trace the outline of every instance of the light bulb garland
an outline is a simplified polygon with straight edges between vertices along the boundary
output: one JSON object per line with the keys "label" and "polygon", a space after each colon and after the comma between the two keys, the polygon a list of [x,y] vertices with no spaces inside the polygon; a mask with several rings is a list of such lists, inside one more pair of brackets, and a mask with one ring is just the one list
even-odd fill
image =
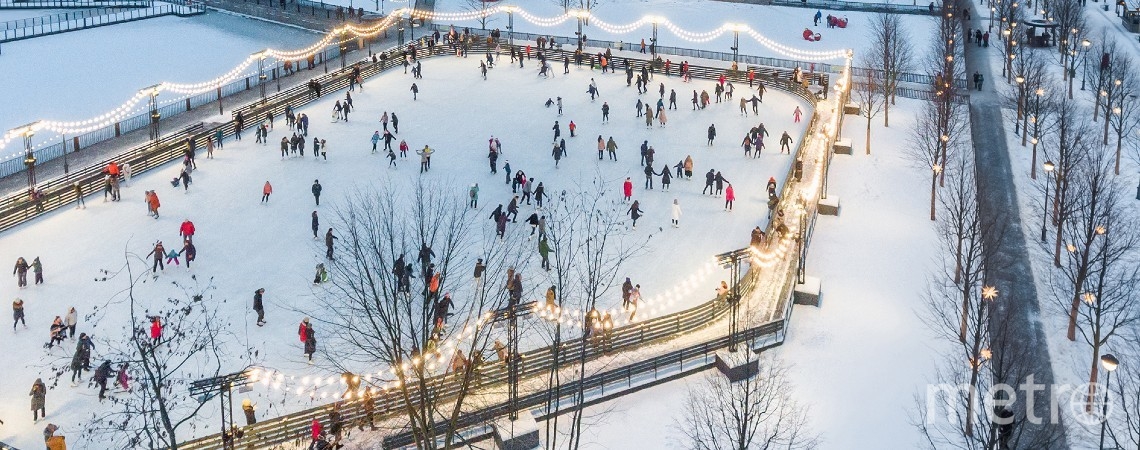
{"label": "light bulb garland", "polygon": [[[279,61],[306,59],[334,44],[341,44],[350,39],[373,37],[390,28],[407,13],[407,17],[440,21],[464,21],[475,20],[502,13],[515,13],[532,24],[544,27],[558,26],[574,18],[587,19],[600,28],[614,34],[626,34],[648,24],[658,23],[681,39],[698,43],[709,42],[729,32],[743,32],[771,50],[787,57],[824,60],[845,57],[850,59],[851,50],[819,51],[801,50],[781,44],[763,35],[745,24],[727,23],[710,31],[694,32],[686,30],[659,16],[647,16],[627,24],[610,24],[587,10],[571,10],[555,17],[540,17],[514,5],[508,6],[497,6],[483,10],[464,12],[436,12],[403,7],[396,10],[376,23],[363,28],[352,24],[337,27],[316,43],[302,49],[285,51],[269,48],[251,55],[225,74],[207,81],[196,83],[161,82],[151,91],[140,91],[117,108],[93,118],[77,121],[38,121],[32,127],[32,131],[48,130],[60,134],[83,134],[111,125],[136,113],[138,104],[150,96],[170,92],[184,95],[174,100],[164,100],[162,104],[169,104],[187,97],[215,90],[238,79],[250,76],[249,68],[258,60],[271,57]],[[7,131],[0,140],[0,150],[23,133],[23,129]]]}

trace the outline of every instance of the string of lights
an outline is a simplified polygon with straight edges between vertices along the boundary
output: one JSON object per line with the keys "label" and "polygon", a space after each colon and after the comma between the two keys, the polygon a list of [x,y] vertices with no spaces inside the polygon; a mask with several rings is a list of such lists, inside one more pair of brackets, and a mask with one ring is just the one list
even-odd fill
{"label": "string of lights", "polygon": [[[515,13],[532,24],[544,27],[558,26],[572,19],[587,19],[600,28],[614,34],[628,34],[648,24],[659,24],[683,40],[698,43],[708,42],[731,32],[744,33],[772,51],[791,58],[826,60],[844,57],[850,58],[850,50],[820,51],[800,50],[774,41],[745,24],[727,23],[710,31],[694,32],[681,28],[664,17],[648,16],[627,24],[612,24],[586,10],[571,10],[555,17],[540,17],[516,6],[497,6],[483,10],[462,12],[441,12],[417,10],[406,7],[397,9],[377,23],[364,27],[349,24],[334,29],[316,43],[298,50],[281,50],[269,48],[252,55],[224,74],[213,79],[196,83],[162,82],[153,87],[138,92],[120,106],[93,118],[77,121],[56,121],[42,120],[30,125],[32,134],[45,130],[61,134],[82,134],[109,126],[136,113],[138,105],[149,97],[169,92],[191,96],[217,89],[233,81],[249,76],[251,65],[265,58],[274,58],[277,62],[305,59],[315,55],[331,45],[339,45],[350,39],[373,37],[390,28],[405,16],[438,21],[469,21],[503,13]],[[21,128],[7,131],[0,140],[0,149],[4,148],[12,141],[25,135],[29,130]]]}

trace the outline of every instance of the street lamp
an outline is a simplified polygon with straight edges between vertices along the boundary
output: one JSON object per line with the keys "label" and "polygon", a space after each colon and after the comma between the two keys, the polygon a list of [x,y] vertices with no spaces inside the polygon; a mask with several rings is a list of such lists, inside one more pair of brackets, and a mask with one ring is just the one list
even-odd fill
{"label": "street lamp", "polygon": [[1108,397],[1110,392],[1109,388],[1111,379],[1111,375],[1119,365],[1119,361],[1113,354],[1106,354],[1101,357],[1101,363],[1106,372],[1107,370],[1104,400],[1102,403],[1102,411],[1100,437],[1098,448],[1103,450],[1104,446],[1104,440],[1107,423],[1107,415]]}
{"label": "street lamp", "polygon": [[1083,71],[1082,72],[1082,81],[1081,90],[1085,90],[1085,86],[1087,77],[1087,53],[1091,46],[1091,41],[1085,37],[1081,42],[1082,62]]}
{"label": "street lamp", "polygon": [[1015,79],[1018,85],[1017,114],[1015,124],[1015,135],[1019,134],[1020,130],[1020,124],[1023,119],[1023,107],[1025,92],[1025,86],[1024,84],[1026,80],[1023,75],[1018,74]]}
{"label": "street lamp", "polygon": [[[1038,87],[1035,91],[1035,106],[1032,120],[1034,127],[1033,134],[1035,142],[1039,138],[1040,124],[1040,102],[1045,92],[1044,88]],[[1035,179],[1036,149],[1034,146],[1034,161],[1032,161],[1033,167],[1031,175],[1031,178]],[[1025,134],[1028,134],[1028,128],[1026,128],[1022,136],[1022,143],[1024,146],[1025,140]]]}
{"label": "street lamp", "polygon": [[1053,161],[1046,161],[1043,165],[1043,169],[1045,172],[1046,181],[1045,192],[1045,200],[1043,204],[1043,214],[1040,239],[1041,243],[1046,241],[1046,226],[1048,214],[1050,177],[1055,168]]}
{"label": "street lamp", "polygon": [[32,149],[31,142],[35,132],[32,126],[28,126],[22,133],[23,140],[25,151],[25,157],[24,161],[28,174],[28,186],[30,199],[35,197],[35,186],[36,182],[35,167],[37,160]]}

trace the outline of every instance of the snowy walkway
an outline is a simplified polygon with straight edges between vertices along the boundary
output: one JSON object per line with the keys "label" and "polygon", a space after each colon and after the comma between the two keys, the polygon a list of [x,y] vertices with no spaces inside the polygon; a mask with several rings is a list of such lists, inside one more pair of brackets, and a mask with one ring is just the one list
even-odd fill
{"label": "snowy walkway", "polygon": [[[1027,366],[1020,373],[1033,376],[1033,382],[1049,385],[1054,381],[1048,343],[1044,333],[1036,287],[1023,229],[1002,114],[1000,94],[994,88],[994,83],[1004,83],[1000,68],[993,67],[986,51],[1000,52],[1000,39],[997,45],[986,48],[966,44],[966,73],[971,74],[976,71],[983,74],[986,82],[982,91],[970,91],[970,118],[979,196],[978,201],[982,216],[1002,217],[1007,225],[998,241],[985,243],[997,249],[992,261],[985,261],[990,270],[991,284],[996,285],[1005,301],[998,301],[999,307],[1008,310],[993,315],[997,321],[1013,317],[1012,327],[994,326],[994,340],[1015,342],[1008,347],[1024,353]],[[1033,408],[1038,417],[1049,417],[1050,395],[1037,396]],[[1040,425],[1027,424],[1026,431],[1030,433],[1055,432],[1062,424],[1047,424]],[[978,5],[970,2],[975,18],[968,26],[983,27],[986,19]],[[1020,385],[1025,379],[1003,380],[1012,385]],[[1008,346],[994,343],[993,348],[998,349]],[[1003,335],[997,330],[1005,330],[1008,334]]]}

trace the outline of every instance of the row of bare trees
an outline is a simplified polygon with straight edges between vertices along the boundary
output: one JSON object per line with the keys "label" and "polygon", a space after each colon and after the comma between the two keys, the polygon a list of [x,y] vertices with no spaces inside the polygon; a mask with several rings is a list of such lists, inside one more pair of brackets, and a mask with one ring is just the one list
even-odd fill
{"label": "row of bare trees", "polygon": [[[1140,126],[1140,108],[1136,97],[1140,84],[1134,61],[1125,48],[1120,48],[1113,33],[1090,36],[1079,2],[1049,1],[1043,5],[1059,26],[1057,54],[1028,48],[1024,30],[1015,27],[1005,36],[1009,74],[1017,82],[1007,99],[1007,106],[1016,110],[1014,129],[1020,132],[1022,146],[1032,143],[1030,177],[1036,180],[1039,166],[1044,169],[1044,179],[1036,182],[1043,201],[1036,204],[1041,223],[1041,248],[1052,256],[1052,267],[1041,285],[1050,290],[1055,312],[1066,321],[1066,339],[1083,342],[1087,349],[1079,370],[1088,374],[1088,388],[1084,400],[1086,413],[1100,414],[1098,402],[1103,400],[1101,356],[1110,350],[1138,357],[1135,342],[1140,312],[1132,298],[1140,278],[1140,250],[1137,232],[1137,209],[1127,196],[1130,190],[1119,175],[1124,150],[1132,148],[1140,164],[1140,137],[1134,133]],[[1120,430],[1115,442],[1140,444],[1140,408],[1135,400],[1140,384],[1134,369],[1123,369],[1119,384],[1114,390],[1119,397],[1120,414],[1109,417],[1110,431]],[[1089,99],[1075,98],[1073,84],[1079,75],[1083,91],[1087,83]],[[1050,74],[1058,64],[1061,69],[1060,81]],[[1089,421],[1075,420],[1078,425]]]}

